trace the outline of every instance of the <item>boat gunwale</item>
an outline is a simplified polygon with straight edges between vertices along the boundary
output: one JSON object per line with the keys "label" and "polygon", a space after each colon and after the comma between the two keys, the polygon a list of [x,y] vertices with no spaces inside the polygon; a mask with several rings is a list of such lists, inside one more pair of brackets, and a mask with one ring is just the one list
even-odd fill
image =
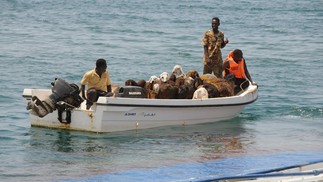
{"label": "boat gunwale", "polygon": [[[246,105],[250,104],[254,102],[259,98],[257,96],[256,98],[250,101],[246,102],[237,103],[219,104],[213,103],[215,104],[202,104],[198,105],[194,104],[184,104],[180,105],[162,104],[164,105],[158,104],[136,104],[126,103],[128,104],[122,103],[101,103],[97,102],[96,105],[105,106],[109,106],[128,107],[164,107],[179,108],[198,107],[220,107],[233,106],[237,106]],[[129,100],[131,100],[130,98]]]}
{"label": "boat gunwale", "polygon": [[[258,99],[258,86],[256,85],[254,86],[249,86],[249,88],[239,95],[232,96],[228,97],[222,97],[203,99],[159,99],[137,98],[113,97],[100,97],[96,104],[98,106],[105,106],[128,107],[157,107],[180,108],[204,107],[217,107],[238,106],[250,104],[254,102]],[[246,100],[244,97],[256,93],[256,97],[251,99]]]}

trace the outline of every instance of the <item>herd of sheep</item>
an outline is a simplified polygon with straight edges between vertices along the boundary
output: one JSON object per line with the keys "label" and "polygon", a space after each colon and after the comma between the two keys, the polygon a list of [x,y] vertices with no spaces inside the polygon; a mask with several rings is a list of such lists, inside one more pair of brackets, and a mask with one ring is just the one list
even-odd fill
{"label": "herd of sheep", "polygon": [[152,99],[203,99],[219,97],[225,97],[234,95],[234,78],[218,78],[211,74],[200,75],[196,70],[191,70],[185,73],[180,65],[176,65],[170,74],[166,72],[161,73],[159,77],[155,76],[151,76],[148,81],[144,80],[135,81],[130,79],[125,81],[125,86],[138,86],[143,88],[146,92],[147,98]]}

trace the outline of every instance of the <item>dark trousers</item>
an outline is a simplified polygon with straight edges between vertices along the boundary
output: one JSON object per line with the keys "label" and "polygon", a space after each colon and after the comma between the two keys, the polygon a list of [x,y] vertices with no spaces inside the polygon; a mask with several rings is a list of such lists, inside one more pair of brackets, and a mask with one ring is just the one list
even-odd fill
{"label": "dark trousers", "polygon": [[87,92],[87,103],[86,101],[87,108],[90,108],[93,104],[93,103],[97,101],[100,96],[111,97],[113,94],[111,92],[107,92],[99,90],[96,90],[92,88],[93,89],[88,89]]}
{"label": "dark trousers", "polygon": [[217,63],[215,65],[215,63],[211,65],[204,65],[203,70],[203,74],[212,74],[212,71],[216,77],[219,78],[223,78],[222,74],[223,70],[223,64],[224,63],[221,62]]}
{"label": "dark trousers", "polygon": [[235,78],[235,86],[234,93],[235,95],[241,91],[242,90],[244,90],[249,87],[249,81],[246,79],[239,78]]}

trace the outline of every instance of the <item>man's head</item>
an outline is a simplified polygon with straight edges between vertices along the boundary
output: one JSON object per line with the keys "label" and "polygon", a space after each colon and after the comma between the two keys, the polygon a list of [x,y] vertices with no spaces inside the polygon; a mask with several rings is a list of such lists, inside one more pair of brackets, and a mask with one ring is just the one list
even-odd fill
{"label": "man's head", "polygon": [[235,62],[238,62],[243,58],[243,54],[241,50],[239,49],[235,49],[233,52],[233,58]]}
{"label": "man's head", "polygon": [[212,20],[212,27],[213,29],[217,29],[219,27],[220,23],[220,19],[217,17],[213,17]]}
{"label": "man's head", "polygon": [[101,58],[102,59],[98,59],[96,62],[96,70],[99,75],[100,75],[106,71],[107,67],[107,65],[106,60],[105,60]]}

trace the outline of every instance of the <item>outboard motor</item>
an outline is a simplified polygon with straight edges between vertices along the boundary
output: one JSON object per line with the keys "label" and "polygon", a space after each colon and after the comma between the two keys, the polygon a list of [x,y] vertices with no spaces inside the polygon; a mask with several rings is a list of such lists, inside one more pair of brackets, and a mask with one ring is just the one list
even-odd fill
{"label": "outboard motor", "polygon": [[51,83],[52,87],[51,86],[52,93],[49,97],[43,100],[40,100],[37,96],[33,96],[31,101],[28,104],[26,109],[31,111],[31,113],[37,116],[42,117],[43,117],[52,112],[57,108],[61,108],[64,106],[65,111],[66,110],[71,110],[80,106],[83,101],[79,94],[80,92],[79,87],[75,84],[70,84],[68,83],[64,80],[59,78],[55,78],[55,81]]}
{"label": "outboard motor", "polygon": [[133,98],[147,98],[147,94],[144,88],[137,86],[125,86],[120,88],[118,93],[116,93],[116,97],[120,97]]}

